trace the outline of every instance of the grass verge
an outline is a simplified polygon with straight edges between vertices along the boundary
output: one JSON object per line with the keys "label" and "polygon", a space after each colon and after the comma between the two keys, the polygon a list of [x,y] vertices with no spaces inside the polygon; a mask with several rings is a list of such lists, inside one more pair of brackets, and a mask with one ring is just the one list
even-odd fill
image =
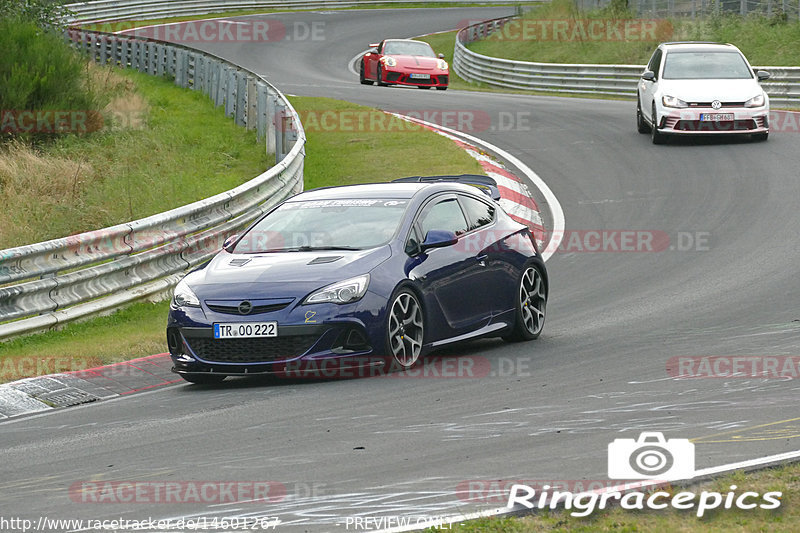
{"label": "grass verge", "polygon": [[89,66],[88,78],[103,91],[111,94],[104,113],[109,117],[104,129],[90,134],[64,136],[47,143],[33,145],[16,142],[0,147],[0,202],[4,207],[0,215],[0,249],[42,241],[109,226],[161,212],[228,190],[261,173],[271,165],[262,143],[257,142],[255,133],[237,126],[203,94],[178,88],[168,80],[130,71]]}
{"label": "grass verge", "polygon": [[[567,532],[588,533],[600,531],[653,533],[672,532],[686,532],[725,533],[733,531],[742,532],[766,532],[791,533],[796,532],[800,521],[800,462],[747,473],[740,471],[700,484],[684,488],[673,487],[665,490],[672,494],[685,491],[700,495],[703,491],[716,492],[724,496],[733,490],[737,497],[750,490],[761,495],[773,491],[782,492],[781,506],[774,510],[754,509],[750,510],[732,509],[718,509],[708,512],[701,518],[696,517],[696,509],[680,511],[671,508],[659,511],[633,511],[615,507],[604,510],[598,510],[584,518],[571,516],[570,511],[549,510],[522,517],[502,517],[481,519],[451,526],[453,531],[465,533],[516,533]],[[761,502],[760,496],[747,502]]]}
{"label": "grass verge", "polygon": [[[292,101],[307,129],[305,176],[305,189],[323,186],[382,181],[404,176],[428,174],[481,173],[480,165],[449,140],[425,129],[399,120],[374,109],[325,98],[293,97]],[[138,303],[110,316],[93,319],[83,323],[67,325],[64,329],[21,338],[0,344],[0,382],[56,372],[86,368],[166,351],[165,330],[168,302],[154,303]],[[164,150],[184,161],[197,154],[194,147],[164,146]],[[186,110],[166,100],[159,104],[165,114],[180,122]],[[242,170],[239,175],[253,177],[255,173]]]}
{"label": "grass verge", "polygon": [[[574,22],[581,20],[622,21],[619,27],[624,28],[624,21],[634,19],[631,13],[615,13],[601,10],[579,13],[570,0],[556,0],[551,3],[539,6],[524,15],[520,21],[510,23],[509,28],[468,46],[474,52],[490,56],[526,61],[561,63],[624,64],[645,64],[658,42],[672,40],[701,40],[729,42],[740,48],[753,65],[782,66],[800,66],[800,47],[796,46],[800,39],[800,22],[788,22],[779,17],[724,15],[692,20],[680,18],[657,20],[653,31],[635,31],[639,26],[632,26],[631,39],[618,38],[615,32],[597,32],[598,38],[592,38],[588,32],[581,33]],[[561,34],[552,31],[556,22],[566,23],[570,29]]]}
{"label": "grass verge", "polygon": [[[86,29],[112,33],[144,26],[212,19],[247,16],[263,14],[265,15],[298,12],[308,12],[319,11],[319,8],[288,8],[284,9],[276,8],[267,10],[261,9],[247,9],[226,11],[222,12],[150,19],[102,22],[86,24],[79,26]],[[394,9],[409,8],[423,8],[486,7],[486,5],[478,2],[468,2],[449,3],[421,0],[417,2],[405,2],[388,5],[363,5],[348,7],[331,6],[327,9],[338,11]],[[492,4],[492,7],[506,5],[535,4],[539,2],[516,2],[510,1],[506,4]]]}

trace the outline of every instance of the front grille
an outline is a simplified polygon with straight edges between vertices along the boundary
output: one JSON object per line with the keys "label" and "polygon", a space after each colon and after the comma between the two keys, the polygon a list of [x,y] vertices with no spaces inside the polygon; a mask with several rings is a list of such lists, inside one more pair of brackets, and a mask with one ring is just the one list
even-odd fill
{"label": "front grille", "polygon": [[187,338],[186,342],[191,350],[196,356],[204,361],[222,363],[266,363],[293,359],[307,352],[320,336],[317,335],[295,335],[269,338],[231,339],[196,338]]}
{"label": "front grille", "polygon": [[401,76],[401,73],[397,72],[388,72],[386,75],[386,81],[389,82],[395,82],[399,80]]}
{"label": "front grille", "polygon": [[[290,302],[283,303],[262,305],[254,305],[248,315],[267,313],[281,310],[287,307]],[[238,305],[237,306],[217,304],[211,304],[206,301],[206,304],[210,310],[218,313],[238,315],[241,315]]]}
{"label": "front grille", "polygon": [[[712,108],[712,102],[692,102],[687,105],[693,108],[697,107],[698,108],[702,107],[703,108]],[[744,107],[744,102],[721,102],[721,108]]]}
{"label": "front grille", "polygon": [[733,131],[746,131],[756,129],[756,122],[750,118],[745,120],[721,121],[678,120],[674,127],[675,130],[682,131],[708,132],[711,133]]}
{"label": "front grille", "polygon": [[448,84],[448,75],[441,75],[437,77],[440,84]]}

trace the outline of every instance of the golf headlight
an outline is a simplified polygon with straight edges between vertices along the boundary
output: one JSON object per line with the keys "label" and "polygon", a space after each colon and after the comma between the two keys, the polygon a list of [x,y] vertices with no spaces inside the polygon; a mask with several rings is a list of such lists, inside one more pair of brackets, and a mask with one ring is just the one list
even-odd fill
{"label": "golf headlight", "polygon": [[765,98],[763,93],[762,93],[746,101],[744,105],[746,108],[763,107],[765,104]]}
{"label": "golf headlight", "polygon": [[187,307],[200,307],[200,303],[198,298],[185,281],[186,280],[181,280],[176,286],[174,290],[173,300],[172,303],[174,308]]}
{"label": "golf headlight", "polygon": [[388,67],[392,67],[396,66],[397,62],[396,61],[393,57],[385,56],[381,58],[381,62],[386,66]]}
{"label": "golf headlight", "polygon": [[366,292],[370,277],[366,274],[329,285],[313,293],[305,299],[304,304],[327,303],[331,303],[342,304],[355,302],[363,297]]}
{"label": "golf headlight", "polygon": [[666,96],[666,95],[662,97],[662,103],[665,107],[678,108],[684,108],[688,107],[688,104],[682,100],[672,96]]}
{"label": "golf headlight", "polygon": [[448,68],[448,64],[445,60],[441,59],[440,58],[437,62],[437,67],[441,70],[447,70]]}

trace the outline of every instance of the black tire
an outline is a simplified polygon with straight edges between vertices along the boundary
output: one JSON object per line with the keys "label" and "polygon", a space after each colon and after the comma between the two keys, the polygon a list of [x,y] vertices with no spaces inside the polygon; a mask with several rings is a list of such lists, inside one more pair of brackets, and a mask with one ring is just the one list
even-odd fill
{"label": "black tire", "polygon": [[448,86],[437,86],[436,89],[439,90],[443,90],[441,91],[447,90]]}
{"label": "black tire", "polygon": [[416,294],[408,288],[399,288],[392,297],[387,308],[386,352],[389,357],[390,370],[401,370],[412,368],[420,359],[424,343],[424,314],[422,305]]}
{"label": "black tire", "polygon": [[388,86],[388,84],[382,81],[382,66],[379,64],[377,68],[377,77],[376,75],[377,80],[376,81],[378,86]]}
{"label": "black tire", "polygon": [[650,133],[650,127],[645,121],[641,111],[641,107],[640,103],[637,97],[636,119],[637,127],[637,131],[642,134]]}
{"label": "black tire", "polygon": [[761,133],[753,134],[752,136],[752,140],[757,141],[763,142],[768,140],[769,132],[764,132],[766,133]]}
{"label": "black tire", "polygon": [[516,296],[516,306],[515,321],[512,331],[502,338],[509,342],[515,342],[531,340],[538,338],[544,326],[546,315],[547,294],[541,272],[536,267],[528,265],[523,271],[518,282],[518,290]]}
{"label": "black tire", "polygon": [[360,83],[364,85],[373,85],[373,82],[365,78],[365,65],[363,59],[360,64],[360,71],[359,73]]}
{"label": "black tire", "polygon": [[213,374],[180,374],[181,377],[186,381],[190,383],[204,385],[209,385],[218,384],[222,382],[226,377],[225,375]]}
{"label": "black tire", "polygon": [[666,139],[664,134],[660,133],[657,126],[658,122],[656,111],[655,102],[652,108],[652,118],[651,137],[652,143],[657,145],[666,143]]}

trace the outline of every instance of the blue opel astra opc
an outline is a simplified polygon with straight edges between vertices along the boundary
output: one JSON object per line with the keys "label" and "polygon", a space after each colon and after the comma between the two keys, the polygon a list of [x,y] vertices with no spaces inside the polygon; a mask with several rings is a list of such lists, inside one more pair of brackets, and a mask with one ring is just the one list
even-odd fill
{"label": "blue opel astra opc", "polygon": [[186,275],[175,288],[167,325],[167,339],[176,374],[193,383],[215,383],[227,377],[260,374],[335,377],[352,368],[381,367],[384,371],[411,368],[430,350],[447,344],[480,337],[501,337],[511,341],[537,339],[544,325],[548,288],[547,271],[530,230],[502,211],[495,182],[488,177],[464,175],[405,178],[394,182],[324,188],[297,194],[263,216],[242,233],[229,239],[213,259]]}

